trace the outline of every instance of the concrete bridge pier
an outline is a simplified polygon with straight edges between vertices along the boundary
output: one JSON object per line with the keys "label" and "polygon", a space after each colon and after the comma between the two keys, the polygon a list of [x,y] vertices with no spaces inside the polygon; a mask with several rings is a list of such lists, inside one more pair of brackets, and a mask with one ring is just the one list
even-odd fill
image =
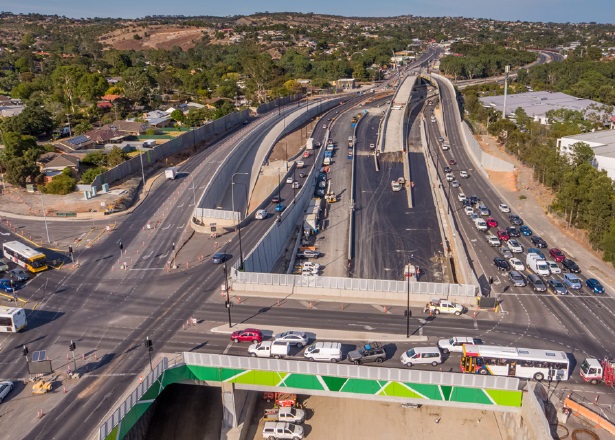
{"label": "concrete bridge pier", "polygon": [[222,382],[221,387],[223,411],[223,415],[222,426],[220,436],[220,440],[240,440],[244,438],[247,432],[243,429],[247,422],[251,419],[259,393],[246,390],[237,390],[232,382]]}

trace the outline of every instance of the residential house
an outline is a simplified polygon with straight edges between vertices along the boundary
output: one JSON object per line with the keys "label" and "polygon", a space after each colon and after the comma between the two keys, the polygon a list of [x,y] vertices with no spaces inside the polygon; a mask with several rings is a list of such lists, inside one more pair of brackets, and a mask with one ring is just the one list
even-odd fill
{"label": "residential house", "polygon": [[106,125],[103,127],[91,130],[85,133],[84,134],[92,140],[93,140],[96,145],[102,146],[108,143],[118,143],[127,138],[131,136],[131,134],[127,132],[119,130],[115,127]]}
{"label": "residential house", "polygon": [[151,127],[162,128],[172,126],[174,122],[172,118],[171,120],[170,114],[160,110],[155,110],[144,114],[143,117]]}
{"label": "residential house", "polygon": [[107,126],[128,133],[132,135],[137,136],[144,134],[149,127],[148,123],[133,121],[117,120]]}
{"label": "residential house", "polygon": [[42,154],[37,161],[40,171],[44,176],[46,182],[50,181],[56,176],[62,173],[65,168],[69,167],[74,175],[77,175],[79,171],[80,159],[71,155],[52,152]]}
{"label": "residential house", "polygon": [[87,136],[82,135],[75,136],[57,141],[53,145],[57,148],[68,153],[73,152],[79,150],[87,149],[89,147],[94,147],[95,142]]}

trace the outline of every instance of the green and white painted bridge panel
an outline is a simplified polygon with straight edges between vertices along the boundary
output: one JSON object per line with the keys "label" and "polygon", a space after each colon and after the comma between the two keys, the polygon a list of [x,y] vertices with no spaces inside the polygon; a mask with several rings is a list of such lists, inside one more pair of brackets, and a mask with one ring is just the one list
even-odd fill
{"label": "green and white painted bridge panel", "polygon": [[421,403],[453,403],[483,405],[494,407],[521,407],[522,392],[519,388],[520,380],[515,378],[482,375],[361,366],[339,363],[315,363],[306,361],[282,360],[230,356],[199,353],[183,353],[185,366],[177,368],[176,372],[167,370],[163,382],[169,381],[178,382],[180,377],[167,377],[167,375],[182,376],[184,380],[193,380],[202,381],[214,386],[222,382],[234,383],[237,388],[248,389],[284,391],[344,397],[370,396],[375,400],[409,401]]}
{"label": "green and white painted bridge panel", "polygon": [[263,391],[277,391],[362,399],[468,407],[501,411],[518,411],[523,398],[519,379],[504,377],[377,367],[357,366],[348,364],[314,363],[306,361],[265,359],[200,353],[183,353],[183,363],[166,368],[161,374],[153,374],[147,377],[148,390],[141,384],[138,390],[138,402],[132,394],[130,405],[125,401],[114,414],[114,420],[109,419],[101,428],[99,439],[122,439],[130,429],[167,385],[175,383],[198,383],[211,386],[220,386],[224,382],[233,384],[236,388]]}

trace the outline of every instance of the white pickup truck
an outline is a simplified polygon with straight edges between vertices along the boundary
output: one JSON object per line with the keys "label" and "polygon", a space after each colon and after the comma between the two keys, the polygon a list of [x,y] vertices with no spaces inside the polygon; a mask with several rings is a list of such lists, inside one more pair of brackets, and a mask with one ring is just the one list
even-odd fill
{"label": "white pickup truck", "polygon": [[295,423],[303,423],[305,420],[305,410],[292,407],[279,407],[281,408],[266,409],[264,415],[264,421],[275,421]]}
{"label": "white pickup truck", "polygon": [[467,311],[465,307],[459,304],[446,300],[437,300],[435,301],[431,301],[426,308],[427,312],[438,314],[444,313],[445,314],[453,314],[458,316]]}

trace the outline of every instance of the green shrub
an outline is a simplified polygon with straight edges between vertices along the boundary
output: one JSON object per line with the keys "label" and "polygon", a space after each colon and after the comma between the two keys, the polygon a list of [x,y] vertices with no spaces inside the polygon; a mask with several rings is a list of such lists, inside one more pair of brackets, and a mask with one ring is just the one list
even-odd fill
{"label": "green shrub", "polygon": [[63,173],[55,177],[41,189],[42,191],[49,194],[66,195],[73,191],[75,186],[76,181],[71,177]]}
{"label": "green shrub", "polygon": [[82,174],[81,178],[81,182],[85,184],[91,184],[97,176],[105,172],[107,170],[103,167],[94,167],[96,168],[91,168],[87,170]]}

